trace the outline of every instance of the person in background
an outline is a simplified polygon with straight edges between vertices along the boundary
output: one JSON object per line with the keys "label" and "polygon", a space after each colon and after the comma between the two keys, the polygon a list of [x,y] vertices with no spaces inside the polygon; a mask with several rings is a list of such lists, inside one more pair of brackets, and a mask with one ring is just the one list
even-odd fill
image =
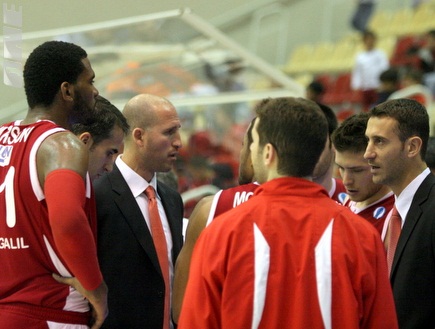
{"label": "person in background", "polygon": [[255,176],[260,185],[249,200],[217,217],[201,234],[196,243],[192,257],[188,282],[179,322],[178,329],[230,328],[398,328],[391,288],[388,283],[387,269],[382,242],[373,226],[330,198],[324,188],[310,179],[315,166],[328,138],[328,123],[317,104],[304,98],[288,98],[264,99],[256,106],[257,115],[252,132],[253,140],[250,149]]}
{"label": "person in background", "polygon": [[239,186],[220,190],[216,194],[202,198],[195,207],[189,219],[187,229],[185,243],[176,262],[175,271],[173,301],[173,311],[174,321],[178,322],[179,316],[188,279],[191,256],[196,242],[200,234],[207,225],[217,216],[247,201],[253,194],[255,190],[259,185],[255,180],[249,148],[252,142],[252,129],[255,117],[251,122],[244,136],[239,162]]}
{"label": "person in background", "polygon": [[432,101],[432,96],[431,92],[428,87],[423,84],[423,76],[422,72],[416,69],[410,69],[404,73],[401,82],[401,88],[389,96],[389,100],[393,99],[406,98],[413,99],[417,101],[423,105],[427,109],[431,107]]}
{"label": "person in background", "polygon": [[321,82],[317,81],[313,81],[307,86],[306,91],[306,98],[313,101],[317,103],[322,103],[322,98],[324,94],[325,90],[325,88]]}
{"label": "person in background", "polygon": [[175,171],[175,170],[172,169],[166,172],[157,172],[157,178],[158,182],[162,182],[163,183],[169,187],[176,191],[178,191],[178,177]]}
{"label": "person in background", "polygon": [[[418,102],[423,105],[426,110],[431,111],[432,109],[432,96],[431,92],[429,88],[423,84],[423,76],[421,71],[414,69],[410,69],[403,74],[402,81],[402,88],[390,95],[389,100],[396,99],[404,98],[416,100]],[[430,127],[432,134],[435,130],[435,113],[429,113]]]}
{"label": "person in background", "polygon": [[352,16],[351,23],[353,28],[362,33],[366,31],[369,22],[375,9],[377,0],[355,0],[356,6],[354,12]]}
{"label": "person in background", "polygon": [[365,136],[366,125],[369,117],[368,113],[359,113],[348,118],[335,130],[332,136],[332,141],[336,150],[335,161],[346,189],[347,197],[343,204],[348,207],[355,213],[364,218],[376,228],[381,236],[386,217],[394,206],[394,196],[389,187],[381,184],[377,184],[372,181],[371,169],[364,157],[365,150],[367,146],[367,140]]}
{"label": "person in background", "polygon": [[123,154],[117,157],[112,171],[96,180],[95,187],[98,221],[98,254],[102,272],[109,288],[108,301],[110,312],[102,328],[157,329],[165,329],[174,328],[171,318],[170,301],[173,274],[173,266],[182,246],[183,203],[179,193],[161,182],[157,182],[156,172],[167,172],[172,169],[182,145],[180,135],[181,124],[176,110],[170,102],[163,98],[146,94],[140,94],[129,100],[124,108],[123,113],[130,127],[130,131],[125,138]]}
{"label": "person in background", "polygon": [[429,1],[430,0],[412,0],[411,3],[411,5],[412,9],[417,10],[420,5]]}
{"label": "person in background", "polygon": [[331,139],[331,135],[338,126],[338,122],[335,114],[331,108],[323,104],[318,104],[327,119],[328,125],[328,137],[323,151],[314,169],[312,177],[313,181],[323,186],[327,190],[330,197],[334,200],[340,203],[343,203],[346,196],[346,190],[341,179],[334,177],[335,157],[335,151]]}
{"label": "person in background", "polygon": [[367,112],[377,99],[377,91],[380,85],[380,74],[389,68],[389,60],[386,54],[383,50],[376,48],[377,35],[371,31],[364,31],[362,37],[364,49],[356,55],[355,62],[352,72],[351,79],[351,85],[352,89],[361,91],[362,95],[362,110]]}
{"label": "person in background", "polygon": [[63,328],[67,329],[100,328],[108,312],[107,303],[107,289],[98,263],[94,229],[96,218],[91,183],[86,179],[89,153],[87,148],[70,130],[72,125],[78,123],[88,124],[96,120],[94,108],[98,91],[94,85],[95,74],[85,50],[74,44],[57,41],[49,41],[38,46],[30,54],[24,66],[23,74],[25,91],[29,108],[24,120],[5,124],[0,127],[0,146],[2,150],[0,172],[2,182],[0,204],[1,213],[0,228],[0,329],[21,328],[37,329],[44,328]]}
{"label": "person in background", "polygon": [[433,312],[435,304],[435,225],[434,217],[435,209],[435,179],[424,161],[429,137],[429,118],[426,110],[418,101],[407,99],[398,99],[382,103],[371,110],[366,131],[368,143],[364,157],[370,165],[374,183],[388,185],[395,195],[395,204],[391,217],[385,221],[385,241],[390,278],[400,329],[423,328],[435,328],[435,313]]}
{"label": "person in background", "polygon": [[426,45],[418,51],[418,56],[420,60],[420,67],[423,73],[423,79],[424,83],[431,91],[433,97],[435,98],[435,29],[429,31],[426,35]]}
{"label": "person in background", "polygon": [[427,32],[425,46],[421,48],[418,52],[419,64],[421,70],[425,73],[431,73],[435,72],[435,29]]}
{"label": "person in background", "polygon": [[122,152],[124,137],[129,130],[129,126],[125,118],[117,108],[106,99],[99,95],[96,99],[96,103],[95,107],[98,120],[88,124],[76,123],[72,125],[72,132],[89,148],[89,163],[88,172],[92,181],[96,179],[106,172],[110,172],[113,168],[113,164],[117,155]]}
{"label": "person in background", "polygon": [[380,74],[380,85],[377,92],[377,99],[373,105],[377,105],[385,101],[389,98],[391,94],[395,92],[399,89],[400,85],[399,73],[398,73],[397,69],[393,68],[389,68]]}

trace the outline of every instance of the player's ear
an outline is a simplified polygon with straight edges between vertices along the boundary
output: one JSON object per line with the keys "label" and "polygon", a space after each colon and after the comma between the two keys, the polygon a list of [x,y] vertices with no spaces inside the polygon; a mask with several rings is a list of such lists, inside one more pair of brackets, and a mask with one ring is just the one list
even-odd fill
{"label": "player's ear", "polygon": [[74,100],[73,97],[74,96],[73,85],[67,82],[63,82],[60,87],[60,92],[63,99],[68,101],[72,101]]}
{"label": "player's ear", "polygon": [[82,132],[78,137],[82,142],[90,148],[92,144],[92,137],[90,133],[88,132]]}
{"label": "player's ear", "polygon": [[422,141],[420,137],[416,136],[411,136],[413,137],[408,138],[405,143],[405,146],[408,156],[411,157],[419,156],[421,149],[422,145]]}
{"label": "player's ear", "polygon": [[275,159],[277,155],[276,150],[271,143],[267,143],[264,148],[263,151],[264,160],[266,165],[268,165],[272,163]]}

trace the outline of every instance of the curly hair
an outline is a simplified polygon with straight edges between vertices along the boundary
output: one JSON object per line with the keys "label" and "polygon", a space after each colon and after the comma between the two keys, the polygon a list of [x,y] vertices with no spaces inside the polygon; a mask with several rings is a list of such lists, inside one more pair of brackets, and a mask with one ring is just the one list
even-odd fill
{"label": "curly hair", "polygon": [[79,75],[83,72],[84,68],[82,60],[87,57],[87,52],[75,44],[59,41],[48,41],[35,48],[29,56],[25,64],[23,74],[24,82],[24,86],[28,104],[31,109],[38,105],[47,106],[51,105],[63,82],[75,83]]}

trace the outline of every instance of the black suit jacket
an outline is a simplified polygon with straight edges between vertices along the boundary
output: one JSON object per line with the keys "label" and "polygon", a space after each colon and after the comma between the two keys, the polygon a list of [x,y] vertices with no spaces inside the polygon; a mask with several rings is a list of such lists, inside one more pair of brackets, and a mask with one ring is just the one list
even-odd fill
{"label": "black suit jacket", "polygon": [[431,173],[422,183],[415,194],[399,238],[390,276],[399,322],[399,328],[404,329],[416,329],[435,328],[435,178]]}
{"label": "black suit jacket", "polygon": [[[109,314],[102,328],[131,329],[161,329],[163,325],[165,287],[152,237],[144,218],[131,191],[116,165],[112,172],[98,179],[95,184],[98,220],[98,255],[102,273],[109,290],[108,297]],[[159,181],[157,189],[167,216],[171,230],[173,243],[172,258],[174,264],[183,243],[182,236],[183,202],[179,194]]]}

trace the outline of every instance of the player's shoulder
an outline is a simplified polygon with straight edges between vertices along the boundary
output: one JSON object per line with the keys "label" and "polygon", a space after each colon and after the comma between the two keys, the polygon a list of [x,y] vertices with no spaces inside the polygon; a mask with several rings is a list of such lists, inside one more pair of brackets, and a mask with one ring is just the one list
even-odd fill
{"label": "player's shoulder", "polygon": [[250,199],[241,203],[235,207],[231,208],[215,217],[211,223],[220,223],[215,225],[229,226],[234,227],[238,225],[242,222],[249,220],[253,217],[254,214],[258,214],[262,207],[258,202],[254,202]]}
{"label": "player's shoulder", "polygon": [[334,217],[335,221],[334,225],[336,225],[346,232],[350,234],[355,234],[356,236],[375,235],[379,235],[375,227],[371,223],[361,216],[355,213],[349,208],[343,205],[337,204],[337,211]]}
{"label": "player's shoulder", "polygon": [[236,194],[236,193],[245,191],[248,192],[256,190],[259,186],[259,184],[254,182],[252,183],[244,184],[236,186],[226,189],[222,190],[221,195],[223,194],[232,195]]}

